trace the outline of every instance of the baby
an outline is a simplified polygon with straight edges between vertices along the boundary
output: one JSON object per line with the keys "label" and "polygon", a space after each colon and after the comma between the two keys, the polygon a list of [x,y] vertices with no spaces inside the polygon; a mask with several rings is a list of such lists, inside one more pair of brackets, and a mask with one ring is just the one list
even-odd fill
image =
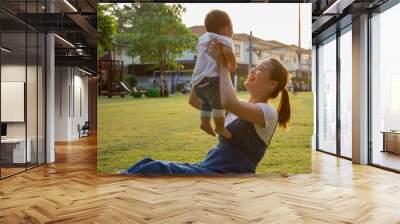
{"label": "baby", "polygon": [[233,33],[232,23],[230,17],[226,12],[219,10],[212,10],[207,14],[204,22],[207,32],[201,36],[199,38],[197,46],[197,57],[192,79],[192,83],[193,89],[200,100],[201,120],[200,128],[209,134],[214,134],[210,122],[212,116],[215,124],[215,132],[226,138],[231,139],[231,134],[224,126],[224,118],[225,114],[221,104],[219,85],[219,73],[216,61],[207,53],[207,50],[209,41],[214,40],[222,44],[223,55],[227,64],[228,68],[231,73],[236,71],[236,59],[234,53],[232,37]]}

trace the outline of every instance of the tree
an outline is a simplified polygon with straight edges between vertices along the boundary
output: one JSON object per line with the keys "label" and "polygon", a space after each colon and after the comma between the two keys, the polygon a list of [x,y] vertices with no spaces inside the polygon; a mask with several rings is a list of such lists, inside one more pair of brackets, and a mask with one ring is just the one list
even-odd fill
{"label": "tree", "polygon": [[137,3],[131,5],[131,10],[128,10],[129,7],[122,9],[134,16],[124,16],[121,21],[131,21],[128,26],[124,26],[123,30],[129,32],[123,32],[118,34],[117,41],[128,45],[128,53],[131,55],[139,55],[142,63],[157,63],[162,75],[168,66],[175,67],[177,58],[186,50],[195,50],[196,36],[185,26],[181,20],[181,16],[185,9],[182,5],[178,4],[169,5],[163,4],[155,4]]}
{"label": "tree", "polygon": [[121,34],[123,34],[131,32],[133,27],[135,14],[136,12],[134,7],[135,3],[127,3],[121,6],[120,4],[116,3],[114,4],[109,4],[108,10],[115,20],[117,25],[118,34],[117,37]]}
{"label": "tree", "polygon": [[[134,19],[136,11],[134,7],[135,3],[127,3],[122,5],[117,3],[113,3],[115,4],[109,4],[108,10],[113,17],[116,22],[117,26],[116,44],[117,43],[122,44],[129,45],[130,41],[131,34],[133,30]],[[133,63],[135,56],[136,56],[134,52],[128,52],[128,55],[131,56]]]}
{"label": "tree", "polygon": [[117,32],[117,28],[116,23],[112,16],[106,14],[106,11],[107,5],[103,4],[98,4],[97,11],[97,59],[99,59],[105,55],[107,51],[108,52],[112,51],[113,47],[113,43]]}

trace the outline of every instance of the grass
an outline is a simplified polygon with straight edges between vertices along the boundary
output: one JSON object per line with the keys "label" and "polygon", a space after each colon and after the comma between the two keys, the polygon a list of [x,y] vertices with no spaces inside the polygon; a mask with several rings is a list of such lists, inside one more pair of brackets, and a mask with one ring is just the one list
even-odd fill
{"label": "grass", "polygon": [[[187,95],[180,95],[167,98],[135,98],[129,97],[123,98],[115,97],[111,99],[107,98],[98,98],[98,161],[97,168],[99,173],[114,173],[121,169],[125,169],[146,156],[161,160],[188,162],[199,162],[204,158],[208,150],[217,143],[217,139],[207,135],[199,129],[199,112],[189,105]],[[257,167],[257,173],[287,173],[294,174],[310,172],[311,161],[310,146],[313,124],[312,93],[298,93],[297,97],[291,95],[292,115],[288,131],[277,129],[270,145],[264,157]],[[247,99],[249,95],[245,92],[238,93],[240,99]],[[275,99],[272,103],[276,106],[278,102]]]}

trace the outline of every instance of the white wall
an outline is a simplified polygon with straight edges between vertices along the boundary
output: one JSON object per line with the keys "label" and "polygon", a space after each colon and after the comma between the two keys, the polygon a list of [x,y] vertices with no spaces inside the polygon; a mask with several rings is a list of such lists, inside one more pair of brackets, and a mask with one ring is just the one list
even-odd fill
{"label": "white wall", "polygon": [[[1,108],[5,108],[1,110],[1,122],[24,122],[25,120],[24,116],[25,98],[25,82],[7,82],[1,81]],[[36,108],[36,104],[35,106],[34,108]]]}
{"label": "white wall", "polygon": [[75,101],[71,104],[75,104],[72,110],[71,128],[72,126],[71,132],[72,139],[79,138],[78,125],[82,126],[86,120],[87,122],[88,120],[88,80],[87,76],[82,76],[82,72],[77,74],[78,70],[75,69],[74,74],[74,80],[73,84],[74,88],[73,96],[71,96],[74,100]]}
{"label": "white wall", "polygon": [[[128,48],[125,46],[118,46],[117,51],[115,55],[115,59],[118,60],[122,60],[124,64],[124,67],[127,68],[127,66],[132,64],[139,63],[140,63],[140,58],[139,56],[132,58],[132,56],[128,55]],[[126,69],[125,72],[127,72]]]}
{"label": "white wall", "polygon": [[56,80],[55,103],[56,129],[55,136],[55,141],[70,141],[79,138],[78,125],[82,126],[88,119],[88,78],[75,68],[67,67],[56,67]]}
{"label": "white wall", "polygon": [[68,74],[69,69],[66,67],[56,67],[55,70],[56,75],[55,78],[56,79],[55,84],[56,88],[55,89],[55,122],[56,126],[55,131],[55,141],[67,141],[68,137],[68,128],[69,106],[69,98],[68,94],[69,90],[70,78]]}
{"label": "white wall", "polygon": [[194,57],[196,52],[193,52],[189,50],[185,50],[182,54],[181,57],[178,58],[177,61],[189,61],[194,60]]}
{"label": "white wall", "polygon": [[[24,101],[20,112],[24,114],[26,109],[26,121],[18,122],[7,122],[7,137],[12,138],[24,138],[25,134],[29,140],[32,153],[32,161],[36,162],[36,158],[39,158],[39,163],[44,163],[44,127],[45,123],[44,116],[44,86],[42,68],[34,66],[22,64],[4,64],[1,66],[2,82],[22,82],[26,83],[26,107]],[[4,112],[6,110],[12,110],[12,108],[3,107],[0,109]],[[20,94],[24,94],[24,90],[20,90]],[[8,96],[2,94],[2,98]],[[15,113],[15,111],[9,111],[7,112]],[[36,156],[38,152],[40,156]]]}
{"label": "white wall", "polygon": [[235,47],[235,52],[238,45],[240,49],[240,51],[239,56],[236,57],[237,63],[241,63],[241,64],[245,63],[244,58],[245,51],[243,43],[243,41],[241,41],[233,40]]}
{"label": "white wall", "polygon": [[[1,81],[7,82],[8,81],[12,81],[25,82],[26,67],[23,65],[13,64],[15,65],[2,65],[1,68]],[[7,123],[7,136],[10,137],[25,137],[25,123],[23,122],[10,122],[12,123]],[[2,110],[6,110],[8,108],[1,108]]]}

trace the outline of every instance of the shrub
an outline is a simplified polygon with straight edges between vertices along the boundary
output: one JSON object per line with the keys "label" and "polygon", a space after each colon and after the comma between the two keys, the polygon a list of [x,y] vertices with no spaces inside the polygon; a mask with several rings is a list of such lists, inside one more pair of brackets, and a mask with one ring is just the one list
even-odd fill
{"label": "shrub", "polygon": [[134,87],[135,87],[138,81],[137,80],[136,76],[128,74],[124,76],[124,80],[127,82],[129,86],[133,88]]}
{"label": "shrub", "polygon": [[158,97],[160,96],[160,92],[159,88],[155,87],[152,87],[148,89],[147,92],[147,96],[150,97]]}
{"label": "shrub", "polygon": [[244,85],[244,81],[245,81],[247,77],[243,75],[238,75],[237,83],[237,87],[238,91],[245,91],[246,89]]}
{"label": "shrub", "polygon": [[141,98],[143,94],[144,93],[138,92],[132,92],[131,95],[132,96],[135,98]]}

